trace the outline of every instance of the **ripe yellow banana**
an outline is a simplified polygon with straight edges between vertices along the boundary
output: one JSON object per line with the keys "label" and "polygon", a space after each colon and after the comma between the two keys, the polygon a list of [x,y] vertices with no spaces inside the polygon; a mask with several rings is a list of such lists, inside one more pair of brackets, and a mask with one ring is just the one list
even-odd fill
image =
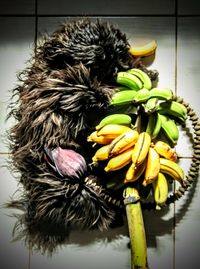
{"label": "ripe yellow banana", "polygon": [[144,177],[143,186],[146,186],[156,180],[160,170],[160,159],[159,155],[155,150],[155,149],[150,147],[149,150],[147,159],[147,163],[145,172]]}
{"label": "ripe yellow banana", "polygon": [[145,171],[146,165],[146,161],[145,161],[139,165],[140,166],[134,167],[134,166],[132,163],[127,171],[125,178],[124,183],[133,182],[140,178],[144,171]]}
{"label": "ripe yellow banana", "polygon": [[168,160],[164,158],[160,158],[160,172],[167,174],[173,178],[173,179],[178,181],[181,185],[184,183],[184,172],[182,168],[176,163],[174,161]]}
{"label": "ripe yellow banana", "polygon": [[116,155],[126,150],[131,147],[136,143],[139,136],[139,133],[135,130],[132,130],[125,132],[120,135],[111,142],[110,147],[110,154],[112,155]]}
{"label": "ripe yellow banana", "polygon": [[156,209],[160,209],[160,205],[161,206],[166,202],[168,195],[168,183],[166,178],[164,174],[163,173],[159,173],[157,178],[153,183],[153,189],[154,199],[157,205]]}
{"label": "ripe yellow banana", "polygon": [[92,159],[94,163],[95,162],[105,160],[107,160],[109,158],[110,148],[110,144],[103,146],[97,150],[95,154]]}
{"label": "ripe yellow banana", "polygon": [[131,158],[133,150],[133,148],[129,148],[129,149],[114,157],[109,160],[106,167],[103,169],[107,172],[118,170],[122,168],[127,165],[127,164],[131,162]]}
{"label": "ripe yellow banana", "polygon": [[89,142],[93,142],[99,144],[105,145],[110,143],[113,139],[112,137],[106,136],[97,136],[97,131],[92,132],[88,137],[87,140]]}
{"label": "ripe yellow banana", "polygon": [[129,51],[129,53],[133,55],[134,56],[146,56],[150,55],[154,53],[157,47],[157,44],[155,40],[153,40],[151,41],[146,44],[142,46],[132,46]]}
{"label": "ripe yellow banana", "polygon": [[107,136],[111,138],[112,137],[114,138],[118,136],[119,135],[120,135],[125,132],[128,131],[132,130],[132,129],[124,125],[114,124],[109,124],[103,127],[98,131],[97,132],[97,136]]}
{"label": "ripe yellow banana", "polygon": [[176,161],[177,157],[176,153],[174,149],[175,148],[172,148],[166,143],[162,141],[157,141],[154,146],[154,148],[160,156],[161,156],[169,160]]}
{"label": "ripe yellow banana", "polygon": [[134,147],[132,156],[132,160],[134,167],[136,167],[140,165],[145,159],[148,153],[150,146],[151,142],[151,138],[149,134],[147,132],[144,132],[140,133],[137,141]]}

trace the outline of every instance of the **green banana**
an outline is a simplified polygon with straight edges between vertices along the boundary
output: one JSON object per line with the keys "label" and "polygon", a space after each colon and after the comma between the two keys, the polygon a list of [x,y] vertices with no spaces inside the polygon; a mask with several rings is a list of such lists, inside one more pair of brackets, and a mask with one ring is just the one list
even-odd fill
{"label": "green banana", "polygon": [[130,116],[125,114],[111,114],[113,115],[109,115],[103,118],[100,122],[96,127],[96,130],[98,130],[105,126],[105,125],[112,124],[113,124],[130,125],[132,120]]}
{"label": "green banana", "polygon": [[152,88],[152,83],[150,77],[143,71],[139,69],[135,68],[128,70],[128,72],[134,75],[139,78],[142,82],[143,83],[143,87],[149,90]]}
{"label": "green banana", "polygon": [[150,98],[150,91],[148,89],[144,88],[143,88],[139,90],[133,99],[133,101],[134,103],[145,102]]}
{"label": "green banana", "polygon": [[155,97],[156,98],[152,98],[148,99],[146,103],[144,104],[143,105],[144,109],[146,113],[152,113],[156,111],[157,106],[159,102],[159,99]]}
{"label": "green banana", "polygon": [[187,118],[187,110],[185,106],[175,101],[168,101],[164,102],[157,104],[156,109],[160,114],[169,115],[170,115],[184,122]]}
{"label": "green banana", "polygon": [[142,88],[143,86],[143,84],[139,78],[132,74],[127,72],[118,72],[116,78],[116,82],[129,88],[132,90],[138,90]]}
{"label": "green banana", "polygon": [[158,113],[158,117],[160,118],[161,122],[161,127],[166,135],[173,144],[176,144],[178,140],[179,136],[179,131],[177,126],[174,120],[170,118],[169,118],[166,116]]}
{"label": "green banana", "polygon": [[113,106],[119,105],[117,106],[122,105],[131,104],[133,103],[133,99],[137,93],[137,91],[131,90],[125,90],[123,91],[117,92],[112,95],[111,101],[111,105],[115,105]]}
{"label": "green banana", "polygon": [[149,133],[152,139],[155,139],[158,135],[161,129],[161,120],[158,114],[159,113],[154,113],[150,114],[146,129],[146,132]]}
{"label": "green banana", "polygon": [[150,90],[150,98],[154,98],[155,97],[160,99],[171,100],[173,96],[173,93],[171,89],[167,88],[154,88]]}

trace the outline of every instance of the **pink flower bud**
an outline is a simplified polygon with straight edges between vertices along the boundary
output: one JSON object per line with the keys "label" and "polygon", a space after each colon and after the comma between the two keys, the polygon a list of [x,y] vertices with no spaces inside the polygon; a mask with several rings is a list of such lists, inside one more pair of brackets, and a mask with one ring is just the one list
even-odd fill
{"label": "pink flower bud", "polygon": [[52,150],[45,146],[45,151],[47,155],[46,155],[45,159],[51,167],[63,177],[65,177],[78,178],[82,176],[87,169],[87,165],[85,160],[83,156],[73,150],[69,149],[63,149],[60,147],[58,147]]}

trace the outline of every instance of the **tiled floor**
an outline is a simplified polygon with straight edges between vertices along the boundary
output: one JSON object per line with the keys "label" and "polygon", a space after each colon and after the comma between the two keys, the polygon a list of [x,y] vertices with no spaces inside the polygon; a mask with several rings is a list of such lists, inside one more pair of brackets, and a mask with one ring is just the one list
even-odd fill
{"label": "tiled floor", "polygon": [[[182,16],[177,19],[178,26],[176,30],[175,1],[147,1],[147,5],[139,6],[135,5],[133,12],[133,1],[125,1],[121,10],[115,0],[115,5],[109,4],[105,12],[103,0],[99,6],[91,6],[91,1],[86,1],[85,10],[81,9],[77,1],[68,8],[64,1],[49,2],[40,0],[37,7],[34,1],[29,1],[29,5],[24,1],[17,1],[16,8],[10,5],[11,1],[3,1],[3,8],[0,12],[0,29],[1,33],[0,50],[0,77],[1,85],[0,116],[0,164],[5,164],[8,150],[5,137],[6,130],[12,125],[12,121],[5,122],[8,100],[11,95],[9,91],[17,84],[16,73],[24,68],[33,51],[33,47],[36,28],[38,36],[46,31],[50,33],[64,20],[69,19],[65,14],[72,15],[90,14],[107,15],[102,18],[119,25],[120,29],[128,35],[130,43],[155,38],[158,42],[158,47],[155,59],[151,67],[159,70],[160,74],[159,85],[169,87],[186,99],[200,116],[200,110],[199,106],[200,94],[199,88],[200,82],[200,56],[199,52],[200,42],[200,16]],[[126,226],[102,233],[97,232],[73,233],[70,238],[70,244],[62,245],[51,258],[34,251],[30,254],[21,241],[12,242],[12,230],[15,220],[9,216],[10,211],[0,207],[0,263],[2,269],[16,269],[35,268],[62,269],[66,268],[73,269],[98,269],[102,268],[113,269],[130,269],[130,253],[127,247],[128,239]],[[149,264],[151,269],[177,269],[196,268],[200,261],[198,248],[200,243],[199,227],[200,221],[200,201],[199,182],[197,182],[184,198],[162,212],[144,212],[144,217],[147,235]],[[6,167],[2,167],[0,185],[0,204],[3,205],[15,191],[17,187],[16,180]],[[185,135],[189,131],[183,128],[177,150],[181,160],[181,165],[187,173],[192,152],[190,141]],[[190,6],[186,6],[185,1],[178,1],[178,14],[199,14],[198,3],[190,2]],[[35,6],[40,16],[34,18]],[[123,17],[119,15],[130,15]],[[166,16],[156,16],[162,14]],[[144,15],[135,17],[139,14]],[[117,16],[113,17],[108,14]]]}

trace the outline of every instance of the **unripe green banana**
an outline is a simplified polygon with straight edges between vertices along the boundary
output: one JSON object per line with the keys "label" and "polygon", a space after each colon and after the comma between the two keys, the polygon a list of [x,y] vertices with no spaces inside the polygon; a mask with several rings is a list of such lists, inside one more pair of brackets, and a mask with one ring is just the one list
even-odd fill
{"label": "unripe green banana", "polygon": [[177,126],[174,120],[164,115],[162,115],[158,113],[158,117],[160,118],[161,122],[161,126],[164,132],[172,143],[175,144],[177,143],[179,136],[179,131]]}
{"label": "unripe green banana", "polygon": [[156,108],[159,102],[160,102],[158,98],[150,98],[150,100],[149,98],[145,104],[143,104],[144,109],[146,113],[152,113],[156,111]]}
{"label": "unripe green banana", "polygon": [[130,116],[125,114],[111,114],[113,115],[109,115],[103,118],[100,122],[96,127],[96,130],[98,130],[105,126],[105,125],[112,124],[129,125],[131,124],[131,120],[132,120]]}
{"label": "unripe green banana", "polygon": [[126,90],[118,92],[117,92],[112,95],[111,105],[116,106],[122,105],[131,104],[133,103],[133,99],[137,93],[137,91],[133,90]]}
{"label": "unripe green banana", "polygon": [[136,76],[142,81],[143,85],[143,87],[149,90],[152,88],[152,83],[150,77],[143,71],[139,69],[135,68],[128,70],[128,72]]}
{"label": "unripe green banana", "polygon": [[155,97],[160,99],[171,100],[173,96],[173,93],[171,89],[167,88],[154,88],[150,90],[150,98],[154,98]]}
{"label": "unripe green banana", "polygon": [[145,102],[150,98],[150,91],[145,88],[143,88],[139,90],[133,99],[133,101],[134,103]]}
{"label": "unripe green banana", "polygon": [[130,73],[126,72],[118,72],[116,78],[116,82],[129,88],[133,90],[138,90],[142,88],[143,86],[143,85],[140,79],[134,75]]}
{"label": "unripe green banana", "polygon": [[167,115],[171,115],[171,116],[175,117],[184,122],[187,118],[187,110],[185,106],[175,101],[169,101],[160,103],[156,106],[156,110],[161,114]]}
{"label": "unripe green banana", "polygon": [[151,114],[150,114],[146,129],[146,132],[150,135],[152,139],[155,139],[158,135],[161,129],[161,120],[157,113],[153,113]]}

